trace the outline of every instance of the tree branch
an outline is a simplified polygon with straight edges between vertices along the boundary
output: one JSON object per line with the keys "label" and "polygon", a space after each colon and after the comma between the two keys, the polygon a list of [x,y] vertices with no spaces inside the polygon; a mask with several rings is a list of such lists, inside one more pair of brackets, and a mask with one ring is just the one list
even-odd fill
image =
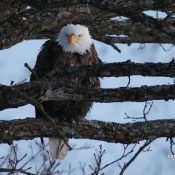
{"label": "tree branch", "polygon": [[[5,1],[4,0],[0,2],[0,42],[0,49],[7,48],[25,39],[33,39],[54,38],[62,26],[68,23],[79,23],[89,27],[93,37],[94,38],[115,47],[115,43],[143,43],[147,42],[160,43],[175,43],[174,30],[174,19],[172,15],[168,16],[166,20],[160,22],[160,19],[155,19],[143,14],[143,10],[159,10],[164,11],[168,14],[174,11],[174,0],[161,2],[144,0],[138,2],[129,0],[125,1],[113,0],[105,1],[107,0],[98,1],[90,0],[84,1],[78,0],[74,1],[56,0],[47,1],[43,2],[38,0],[34,1],[11,0]],[[111,20],[112,17],[121,16],[121,15],[130,18],[129,20],[121,21]],[[126,37],[120,37],[117,35],[122,35],[126,35]]]}
{"label": "tree branch", "polygon": [[18,173],[26,175],[37,175],[33,173],[31,173],[22,169],[17,169],[19,168],[14,169],[8,168],[0,168],[0,172],[2,173],[6,173],[5,172],[10,174],[14,173],[12,174],[17,173]]}
{"label": "tree branch", "polygon": [[80,3],[89,3],[95,6],[97,6],[101,8],[103,8],[107,7],[107,9],[111,10],[115,10],[115,11],[127,8],[129,6],[130,8],[135,10],[138,11],[138,9],[142,11],[149,10],[160,10],[164,9],[164,11],[171,10],[169,9],[175,8],[174,0],[164,1],[156,1],[144,0],[140,0],[138,4],[138,1],[136,0],[100,0],[102,1],[87,0],[81,1],[83,0],[73,0],[69,1],[69,0],[62,2],[64,1],[58,0],[52,0],[46,1],[43,5],[42,2],[39,0],[19,0],[37,8],[41,8],[41,6],[42,4],[42,7],[49,8],[53,7],[58,6],[58,5],[63,7],[73,5]]}
{"label": "tree branch", "polygon": [[[130,76],[135,75],[150,76],[154,76],[175,77],[175,61],[173,60],[169,63],[137,63],[131,62],[128,60],[129,61],[118,63],[101,64],[97,65],[87,65],[70,67],[67,71],[66,73],[69,75],[83,78],[86,77],[93,77],[91,76],[100,77],[109,77]],[[64,74],[65,76],[65,71]]]}
{"label": "tree branch", "polygon": [[[123,144],[135,143],[142,140],[153,139],[164,137],[175,137],[175,119],[167,119],[165,120],[158,120],[143,122],[120,124],[112,122],[92,121],[88,121],[86,120],[79,123],[79,124],[75,123],[73,124],[56,122],[56,127],[65,137],[70,138],[74,138],[78,139],[83,138],[99,140],[115,143],[125,143]],[[57,131],[49,122],[37,119],[29,118],[22,119],[7,121],[0,121],[0,143],[10,143],[14,140],[22,140],[32,139],[38,137],[60,137]]]}
{"label": "tree branch", "polygon": [[126,170],[134,161],[143,150],[155,140],[149,139],[151,140],[147,140],[139,149],[130,160],[126,163],[124,163],[124,166],[122,168],[120,173],[119,174],[119,175],[123,175]]}
{"label": "tree branch", "polygon": [[143,86],[139,88],[130,88],[126,87],[114,89],[92,89],[78,88],[74,89],[69,87],[64,87],[62,82],[55,82],[37,81],[25,83],[18,85],[12,86],[0,85],[0,110],[22,106],[31,103],[26,99],[26,95],[30,97],[31,101],[41,102],[44,101],[60,101],[64,100],[83,101],[100,102],[104,103],[115,102],[131,101],[138,102],[152,100],[158,100],[165,99],[163,100],[175,99],[175,85],[165,85],[147,86]]}

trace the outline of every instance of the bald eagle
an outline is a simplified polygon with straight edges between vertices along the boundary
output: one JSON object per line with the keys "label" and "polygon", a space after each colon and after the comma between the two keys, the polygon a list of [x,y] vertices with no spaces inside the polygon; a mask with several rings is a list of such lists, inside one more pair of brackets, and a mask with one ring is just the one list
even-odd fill
{"label": "bald eagle", "polygon": [[[54,40],[49,40],[44,43],[37,57],[37,60],[34,69],[37,75],[41,79],[46,78],[49,73],[55,69],[62,69],[63,71],[71,66],[78,65],[89,65],[98,64],[101,62],[97,55],[97,54],[87,27],[77,24],[78,25],[68,24],[62,28]],[[83,101],[77,102],[69,100],[71,101],[47,101],[42,103],[44,109],[50,117],[56,118],[57,120],[70,122],[70,121],[74,120],[74,121],[83,119],[92,106],[92,102]],[[73,78],[61,76],[59,77],[53,77],[48,80],[66,80],[72,87],[96,88],[100,86],[99,78],[89,77],[91,78]],[[50,155],[54,159],[63,159],[67,153],[69,149],[66,143],[62,139],[56,138],[49,138]],[[36,109],[36,117],[41,118],[45,117],[40,111]],[[31,81],[37,80],[33,72],[31,75]]]}

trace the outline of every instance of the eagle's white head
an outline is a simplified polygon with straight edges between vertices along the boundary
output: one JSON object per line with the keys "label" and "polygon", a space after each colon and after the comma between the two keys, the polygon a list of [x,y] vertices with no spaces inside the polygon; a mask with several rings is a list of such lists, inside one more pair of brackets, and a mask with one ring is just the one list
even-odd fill
{"label": "eagle's white head", "polygon": [[82,25],[76,24],[77,25],[69,24],[65,26],[64,26],[59,33],[57,37],[56,42],[62,47],[64,52],[73,53],[78,53],[82,55],[86,53],[86,51],[89,51],[91,47],[92,43],[92,40],[90,35],[89,32],[88,28]]}

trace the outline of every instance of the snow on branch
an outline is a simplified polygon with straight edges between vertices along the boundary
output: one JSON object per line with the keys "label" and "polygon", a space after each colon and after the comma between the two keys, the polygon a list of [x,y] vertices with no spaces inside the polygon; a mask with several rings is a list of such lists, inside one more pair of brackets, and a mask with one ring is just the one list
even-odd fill
{"label": "snow on branch", "polygon": [[45,120],[41,120],[32,118],[25,118],[27,119],[22,119],[7,121],[0,121],[0,143],[11,143],[15,140],[24,140],[33,139],[39,137],[61,137],[57,131],[58,129],[62,135],[68,138],[74,138],[78,139],[83,138],[89,139],[100,140],[115,143],[121,143],[125,144],[136,143],[139,141],[150,139],[154,139],[162,137],[169,137],[167,138],[175,137],[175,120],[173,119],[157,120],[144,122],[140,122],[121,124],[111,122],[93,121],[95,120],[90,121],[86,120],[79,122],[79,124],[75,123],[72,124],[63,122],[55,122],[55,127]]}
{"label": "snow on branch", "polygon": [[159,1],[142,0],[138,1],[140,2],[139,4],[137,0],[102,0],[98,1],[90,0],[83,0],[85,1],[79,0],[64,1],[62,0],[51,0],[47,1],[43,4],[41,0],[18,0],[22,2],[40,9],[41,7],[41,6],[46,8],[61,7],[69,6],[83,3],[86,4],[90,4],[96,7],[104,9],[108,11],[116,12],[124,10],[129,8],[135,10],[133,11],[143,10],[141,11],[152,10],[162,10],[167,11],[173,8],[175,8],[174,0],[165,1],[161,2],[161,6]]}
{"label": "snow on branch", "polygon": [[[120,49],[116,48],[116,43],[170,43],[175,44],[174,33],[174,19],[173,15],[174,7],[174,0],[169,1],[160,3],[157,1],[152,1],[144,0],[139,3],[136,1],[123,1],[105,0],[99,1],[89,0],[85,1],[77,0],[70,1],[60,0],[53,0],[43,3],[39,0],[32,1],[24,0],[26,1],[20,0],[18,1],[13,0],[9,1],[4,1],[0,2],[0,20],[1,24],[0,29],[0,34],[1,38],[0,43],[0,49],[8,48],[15,44],[24,40],[35,39],[43,39],[54,38],[62,26],[69,23],[80,23],[88,26],[92,34],[93,38],[108,44],[120,52]],[[157,10],[164,11],[167,15],[166,19],[162,20],[151,17],[141,12],[146,10]],[[124,16],[130,19],[124,21],[112,20],[112,18]],[[119,37],[124,36],[126,37]]]}

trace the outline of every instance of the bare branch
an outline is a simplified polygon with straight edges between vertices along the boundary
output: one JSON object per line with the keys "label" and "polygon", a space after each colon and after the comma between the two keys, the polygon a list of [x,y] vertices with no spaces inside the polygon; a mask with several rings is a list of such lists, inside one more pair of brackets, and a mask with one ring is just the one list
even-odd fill
{"label": "bare branch", "polygon": [[[175,85],[165,85],[147,86],[143,86],[139,88],[124,88],[126,87],[114,89],[88,89],[80,88],[74,89],[66,87],[63,87],[63,83],[57,82],[37,81],[33,82],[12,86],[0,85],[0,110],[22,106],[30,103],[34,104],[38,101],[59,101],[66,100],[100,102],[113,102],[134,101],[139,102],[144,101],[165,99],[163,100],[175,99]],[[30,102],[28,98],[24,98],[24,96],[30,97]]]}
{"label": "bare branch", "polygon": [[[83,121],[78,124],[80,125],[74,124],[57,122],[56,127],[65,137],[70,138],[85,138],[99,140],[116,143],[125,143],[123,144],[135,143],[141,140],[145,140],[153,138],[167,137],[171,137],[175,136],[175,120],[172,119],[168,120],[159,120],[143,122],[130,123],[122,124],[106,122],[96,121]],[[38,137],[60,137],[59,133],[52,126],[50,122],[40,120],[31,118],[26,119],[22,120],[0,121],[0,133],[1,137],[0,139],[0,143],[9,143],[15,140],[28,139],[32,139]]]}
{"label": "bare branch", "polygon": [[139,149],[131,159],[126,163],[124,165],[120,173],[119,174],[119,175],[123,175],[123,174],[126,170],[131,164],[132,162],[133,164],[133,162],[144,149],[154,141],[152,140],[148,140],[143,144],[144,145],[139,148]]}
{"label": "bare branch", "polygon": [[150,76],[154,76],[175,77],[175,63],[174,59],[169,63],[135,63],[128,60],[129,61],[118,63],[113,63],[94,65],[87,65],[70,67],[65,73],[64,71],[64,75],[66,74],[70,76],[83,77],[81,78],[88,77],[94,77],[92,76],[99,77],[111,77],[128,76],[135,75]]}
{"label": "bare branch", "polygon": [[[1,40],[0,47],[1,49],[9,47],[25,39],[34,39],[53,38],[62,26],[68,23],[78,23],[87,25],[90,29],[93,37],[96,39],[111,45],[112,47],[116,47],[114,43],[132,43],[136,42],[145,43],[175,43],[174,34],[174,20],[173,16],[174,6],[174,0],[159,3],[156,1],[143,0],[138,3],[137,1],[105,0],[100,1],[88,0],[77,0],[69,1],[61,0],[47,1],[44,3],[38,0],[34,1],[12,0],[10,1],[1,1],[0,4],[1,7],[0,12],[0,24],[1,22],[0,31]],[[145,10],[159,10],[164,11],[169,14],[166,20],[155,19],[142,13]],[[127,17],[131,19],[124,21],[111,21],[110,19],[118,15]],[[118,35],[122,34],[127,36],[125,37],[109,37],[106,35],[114,35],[112,34]]]}
{"label": "bare branch", "polygon": [[11,149],[8,155],[4,158],[3,162],[6,163],[4,162],[8,161],[7,166],[7,168],[2,168],[2,163],[1,165],[0,172],[5,173],[5,172],[9,174],[7,175],[15,174],[19,174],[17,173],[28,175],[35,175],[35,174],[28,171],[28,170],[32,168],[30,167],[26,169],[20,168],[18,168],[18,166],[23,160],[24,159],[26,158],[27,154],[26,154],[20,158],[18,158],[17,145],[13,145],[12,144]]}
{"label": "bare branch", "polygon": [[45,1],[47,2],[43,4],[40,0],[21,0],[19,1],[24,2],[29,5],[33,6],[37,8],[41,8],[41,6],[47,8],[49,8],[57,6],[66,7],[64,6],[74,5],[80,3],[90,3],[94,5],[94,6],[98,6],[101,8],[105,8],[117,12],[117,10],[122,10],[126,9],[129,5],[130,8],[135,10],[138,11],[138,9],[142,11],[149,10],[160,10],[164,9],[164,11],[169,11],[173,8],[175,8],[174,1],[175,0],[165,1],[161,1],[161,5],[160,3],[156,1],[142,0],[138,1],[140,2],[139,4],[137,0],[131,0],[133,1],[128,0],[122,1],[124,0],[103,0],[99,1],[87,0],[82,1],[80,0],[73,0],[64,2],[60,0],[55,0]]}
{"label": "bare branch", "polygon": [[36,72],[26,63],[23,65],[32,73],[33,73],[34,78],[37,80],[39,80],[39,78]]}
{"label": "bare branch", "polygon": [[126,113],[125,112],[126,118],[124,119],[132,119],[132,121],[140,120],[141,119],[145,119],[143,120],[147,121],[147,116],[149,113],[153,105],[153,101],[150,102],[146,101],[143,109],[143,116],[141,117],[132,117],[130,116]]}
{"label": "bare branch", "polygon": [[[115,160],[111,162],[106,164],[102,167],[100,167],[102,166],[98,167],[98,171],[94,171],[91,175],[96,175],[96,172],[97,174],[100,170],[101,171],[111,165],[118,162],[119,164],[119,161],[123,159],[133,152],[135,147],[137,144],[138,143],[134,144],[130,150],[128,152],[127,149],[129,146],[130,145],[123,145],[123,152],[121,156]],[[99,159],[102,159],[103,153],[102,156],[99,157]]]}
{"label": "bare branch", "polygon": [[20,169],[16,169],[4,168],[0,168],[0,172],[5,173],[5,172],[9,172],[10,174],[15,173],[19,173],[27,175],[37,175],[33,173],[30,173],[30,172]]}
{"label": "bare branch", "polygon": [[[99,145],[99,149],[101,149],[96,153],[94,153],[95,163],[96,165],[94,169],[90,164],[89,166],[93,172],[93,173],[90,174],[92,175],[99,175],[99,171],[100,172],[102,168],[101,169],[102,159],[106,150],[104,150],[102,149],[102,145]],[[102,175],[105,173],[100,174]]]}
{"label": "bare branch", "polygon": [[175,154],[174,149],[175,143],[173,139],[174,138],[169,138],[170,140],[170,150],[172,155],[174,156]]}

